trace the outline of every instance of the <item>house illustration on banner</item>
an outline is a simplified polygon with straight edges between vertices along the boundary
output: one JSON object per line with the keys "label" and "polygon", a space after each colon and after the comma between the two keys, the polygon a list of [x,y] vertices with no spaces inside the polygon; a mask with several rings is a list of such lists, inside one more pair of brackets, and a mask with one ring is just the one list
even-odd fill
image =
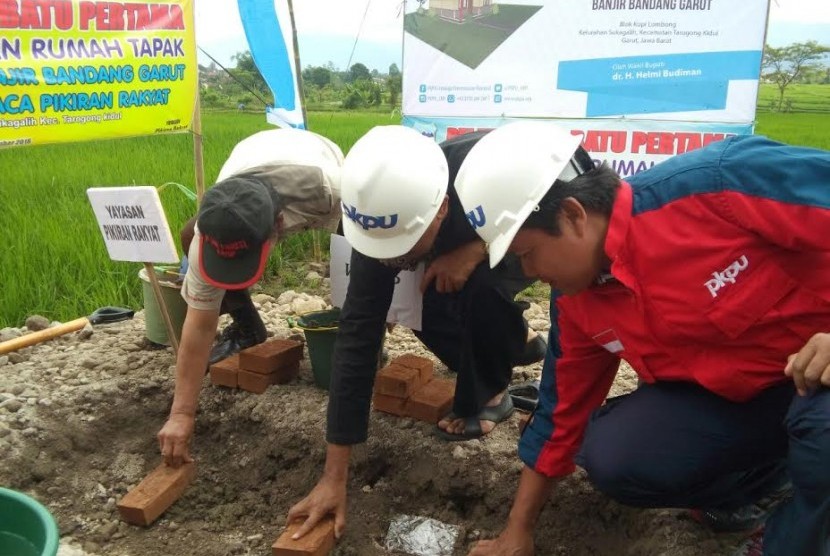
{"label": "house illustration on banner", "polygon": [[492,13],[495,2],[492,0],[429,0],[429,11],[436,14],[440,18],[450,21],[461,23],[470,19],[475,18]]}

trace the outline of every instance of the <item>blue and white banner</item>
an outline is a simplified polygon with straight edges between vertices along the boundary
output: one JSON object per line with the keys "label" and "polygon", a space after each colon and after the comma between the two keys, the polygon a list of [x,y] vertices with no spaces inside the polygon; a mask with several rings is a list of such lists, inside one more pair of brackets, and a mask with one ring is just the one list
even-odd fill
{"label": "blue and white banner", "polygon": [[[553,120],[558,124],[570,130],[572,134],[582,137],[582,146],[590,153],[597,164],[606,163],[624,178],[649,168],[672,156],[696,149],[729,136],[750,134],[754,131],[752,124],[699,122],[669,122],[657,120],[594,119],[571,119]],[[507,118],[425,118],[405,116],[403,120],[404,124],[439,142],[468,132],[492,129],[515,119]]]}
{"label": "blue and white banner", "polygon": [[274,96],[274,106],[266,108],[266,115],[268,122],[281,127],[305,128],[298,77],[290,14],[287,0],[238,0],[239,13],[253,59]]}
{"label": "blue and white banner", "polygon": [[769,0],[490,0],[409,0],[404,22],[403,114],[422,117],[632,118],[649,120],[746,123],[754,121],[757,92]]}

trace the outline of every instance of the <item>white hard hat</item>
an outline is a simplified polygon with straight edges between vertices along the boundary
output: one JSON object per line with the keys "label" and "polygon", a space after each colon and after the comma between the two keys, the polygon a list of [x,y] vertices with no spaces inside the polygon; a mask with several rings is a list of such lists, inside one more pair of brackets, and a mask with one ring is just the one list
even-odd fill
{"label": "white hard hat", "polygon": [[403,256],[416,244],[435,217],[445,197],[448,185],[448,166],[442,150],[434,141],[405,126],[379,126],[373,128],[356,142],[345,158],[341,176],[342,223],[345,236],[354,249],[369,257],[383,259]]}
{"label": "white hard hat", "polygon": [[490,266],[495,267],[504,256],[517,232],[557,178],[568,181],[581,172],[570,162],[581,140],[564,129],[548,122],[521,121],[509,123],[490,132],[476,143],[465,158],[455,180],[455,187],[469,222],[489,247]]}

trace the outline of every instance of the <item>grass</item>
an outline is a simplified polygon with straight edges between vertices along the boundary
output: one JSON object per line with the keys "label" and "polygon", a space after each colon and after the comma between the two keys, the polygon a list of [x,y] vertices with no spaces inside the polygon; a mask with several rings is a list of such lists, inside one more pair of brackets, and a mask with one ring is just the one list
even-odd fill
{"label": "grass", "polygon": [[830,135],[827,131],[830,127],[830,112],[813,114],[799,113],[766,113],[758,112],[756,116],[756,123],[755,134],[765,135],[771,138],[788,144],[808,146],[830,150]]}
{"label": "grass", "polygon": [[[139,264],[110,261],[85,193],[90,186],[159,185],[172,180],[194,189],[193,143],[189,134],[0,150],[0,166],[4,169],[0,197],[0,236],[5,241],[0,256],[4,290],[0,298],[0,327],[21,325],[26,316],[36,314],[63,321],[87,315],[101,305],[122,305],[138,309],[143,307],[141,284],[137,276]],[[212,184],[231,149],[241,139],[259,130],[271,129],[262,115],[228,112],[203,114],[203,137],[205,184]],[[326,113],[309,115],[309,128],[334,140],[345,151],[367,130],[374,125],[399,122],[383,114]],[[195,205],[174,188],[166,188],[160,196],[175,240],[183,223],[195,213]],[[286,261],[302,261],[311,253],[312,236],[307,232],[282,243],[269,262],[269,273],[277,273]],[[323,236],[323,249],[327,251],[327,237]]]}
{"label": "grass", "polygon": [[[137,275],[140,265],[110,261],[85,194],[89,186],[156,185],[171,181],[194,187],[191,136],[177,135],[0,150],[0,168],[4,169],[0,195],[0,235],[4,243],[0,258],[3,279],[0,300],[0,327],[21,325],[27,315],[40,314],[61,322],[87,315],[100,306],[119,305],[142,309],[142,287]],[[207,113],[203,117],[205,183],[213,183],[223,162],[236,142],[259,130],[271,128],[260,114]],[[756,132],[787,143],[806,145],[830,150],[830,136],[822,130],[830,129],[830,113],[813,114],[759,113]],[[371,126],[398,123],[398,117],[376,113],[311,112],[309,128],[334,140],[345,152]],[[271,286],[278,276],[280,288],[306,288],[305,277],[313,239],[309,232],[285,240],[270,258],[268,274]],[[180,226],[194,213],[194,205],[172,187],[161,194],[174,239]],[[328,251],[328,235],[320,233],[323,255]]]}

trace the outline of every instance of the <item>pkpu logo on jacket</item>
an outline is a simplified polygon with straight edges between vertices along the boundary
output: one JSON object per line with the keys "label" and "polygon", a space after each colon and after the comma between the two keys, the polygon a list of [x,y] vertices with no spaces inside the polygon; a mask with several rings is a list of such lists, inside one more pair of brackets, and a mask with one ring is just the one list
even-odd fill
{"label": "pkpu logo on jacket", "polygon": [[466,217],[474,231],[486,223],[486,218],[481,204],[474,209],[466,213]]}
{"label": "pkpu logo on jacket", "polygon": [[[373,216],[360,213],[356,207],[348,205],[344,202],[341,202],[343,215],[361,226],[366,230],[378,228],[387,229],[395,227],[398,220],[398,214],[394,214],[387,216]],[[389,220],[387,223],[387,217]]]}
{"label": "pkpu logo on jacket", "polygon": [[719,272],[712,272],[713,278],[705,282],[704,285],[709,291],[713,298],[716,298],[720,289],[730,284],[734,284],[739,273],[748,267],[748,258],[743,254],[739,259],[736,260],[723,270]]}

